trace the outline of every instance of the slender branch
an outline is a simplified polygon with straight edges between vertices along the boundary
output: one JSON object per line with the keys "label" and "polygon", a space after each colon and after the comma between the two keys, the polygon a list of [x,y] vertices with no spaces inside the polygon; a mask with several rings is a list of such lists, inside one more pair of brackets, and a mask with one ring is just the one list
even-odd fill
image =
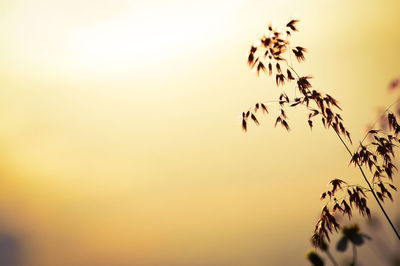
{"label": "slender branch", "polygon": [[[400,101],[400,98],[398,99],[388,106],[382,113],[374,123],[371,128],[372,129],[373,129],[381,117],[383,116],[389,111],[392,106]],[[360,143],[361,144],[357,147],[357,151],[361,146],[361,145],[370,133],[371,132],[367,132],[366,134]]]}
{"label": "slender branch", "polygon": [[300,78],[299,74],[295,71],[293,67],[286,61],[288,60],[284,60],[289,68],[295,73],[298,78]]}
{"label": "slender branch", "polygon": [[[365,181],[368,185],[371,191],[381,210],[385,216],[387,220],[391,226],[398,239],[400,240],[400,235],[396,229],[392,222],[381,203],[380,202],[375,192],[367,178],[359,163],[357,161],[357,165]],[[347,145],[342,138],[339,133],[335,131],[335,132],[351,156],[353,156],[352,152],[350,150]]]}
{"label": "slender branch", "polygon": [[[365,174],[360,164],[357,161],[357,166],[359,169],[365,181],[368,185],[370,189],[370,190],[379,206],[385,217],[391,226],[398,239],[400,240],[400,235],[396,229],[392,222],[378,198],[373,187],[372,187]],[[337,135],[346,149],[349,153],[352,158],[353,154],[338,132],[334,130]],[[290,66],[286,60],[285,61],[289,67],[293,70],[298,77],[300,77],[299,76],[294,69]],[[394,105],[397,101],[393,103],[385,110],[385,113]],[[309,108],[308,105],[307,108]]]}
{"label": "slender branch", "polygon": [[338,264],[332,255],[329,251],[330,250],[326,250],[325,252],[327,255],[329,259],[330,259],[334,266],[340,266]]}
{"label": "slender branch", "polygon": [[354,243],[352,243],[353,249],[353,258],[352,265],[354,266],[356,265],[357,255],[356,247]]}
{"label": "slender branch", "polygon": [[[360,164],[357,161],[357,166],[359,169],[365,181],[370,189],[370,191],[373,195],[380,208],[384,215],[387,220],[391,226],[398,239],[400,240],[400,235],[396,229],[392,222],[381,203],[380,202],[376,194],[374,189],[371,185],[366,176]],[[337,132],[334,130],[336,134],[349,153],[352,158],[353,154],[338,132]],[[279,102],[281,101],[269,101],[266,103],[270,103]],[[388,110],[394,103],[389,107],[386,109]],[[294,102],[296,101],[289,101],[289,103]],[[308,106],[305,107],[309,108]]]}

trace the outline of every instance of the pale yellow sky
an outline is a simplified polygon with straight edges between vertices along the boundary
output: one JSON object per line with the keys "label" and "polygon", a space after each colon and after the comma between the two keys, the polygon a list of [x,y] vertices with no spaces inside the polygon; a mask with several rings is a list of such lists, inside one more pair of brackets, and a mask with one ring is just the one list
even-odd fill
{"label": "pale yellow sky", "polygon": [[320,207],[318,198],[330,179],[340,177],[361,180],[357,171],[348,167],[347,153],[332,133],[318,126],[310,133],[302,114],[290,113],[293,130],[289,133],[273,126],[273,117],[262,119],[262,127],[252,127],[246,135],[241,131],[239,114],[257,101],[274,99],[280,92],[267,77],[259,77],[247,68],[246,59],[248,49],[264,32],[269,21],[278,26],[295,17],[301,20],[295,41],[309,49],[306,63],[297,67],[301,73],[314,75],[314,86],[340,99],[345,120],[356,141],[363,133],[364,126],[373,119],[378,106],[388,105],[394,96],[386,94],[386,86],[391,79],[400,75],[399,60],[400,35],[398,31],[400,5],[398,1],[190,1],[69,1],[0,1],[0,83],[0,122],[1,165],[0,222],[5,232],[20,239],[23,265],[37,266],[74,265],[90,266],[107,265],[278,265],[283,257],[286,264],[307,265],[304,256]]}

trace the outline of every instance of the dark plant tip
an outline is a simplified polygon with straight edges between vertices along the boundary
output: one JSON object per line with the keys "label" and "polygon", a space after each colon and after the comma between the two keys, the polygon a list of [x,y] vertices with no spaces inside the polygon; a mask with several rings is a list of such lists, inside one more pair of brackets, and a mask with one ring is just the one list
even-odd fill
{"label": "dark plant tip", "polygon": [[245,119],[242,119],[242,127],[243,131],[245,131],[246,133],[247,129],[247,123]]}
{"label": "dark plant tip", "polygon": [[306,256],[308,260],[312,263],[313,266],[324,266],[324,263],[320,256],[314,251],[309,251],[311,252],[308,252]]}

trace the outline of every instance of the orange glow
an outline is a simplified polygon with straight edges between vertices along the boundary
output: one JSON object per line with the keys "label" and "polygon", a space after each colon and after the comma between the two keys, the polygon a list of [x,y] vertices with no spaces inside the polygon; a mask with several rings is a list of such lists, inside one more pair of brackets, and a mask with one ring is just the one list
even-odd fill
{"label": "orange glow", "polygon": [[[301,73],[313,76],[313,84],[336,97],[343,108],[343,116],[356,143],[379,107],[391,103],[393,96],[385,93],[389,81],[400,75],[398,20],[399,1],[391,0],[384,4],[358,0],[347,2],[305,1],[219,1],[196,1],[58,0],[23,0],[1,2],[0,79],[1,83],[0,114],[1,165],[0,170],[0,240],[8,236],[22,265],[36,266],[209,265],[309,265],[303,256],[310,246],[308,241],[320,209],[319,195],[331,178],[349,177],[359,178],[357,170],[348,166],[348,155],[332,134],[316,125],[311,133],[304,119],[305,114],[290,114],[291,133],[273,127],[276,110],[271,106],[271,116],[262,118],[260,127],[251,126],[245,135],[240,127],[240,113],[254,103],[276,98],[279,93],[272,79],[253,73],[246,64],[246,56],[251,44],[263,34],[268,23],[282,25],[294,15],[301,20],[295,40],[309,50],[306,62],[298,67]],[[396,215],[395,204],[388,204],[391,215]]]}

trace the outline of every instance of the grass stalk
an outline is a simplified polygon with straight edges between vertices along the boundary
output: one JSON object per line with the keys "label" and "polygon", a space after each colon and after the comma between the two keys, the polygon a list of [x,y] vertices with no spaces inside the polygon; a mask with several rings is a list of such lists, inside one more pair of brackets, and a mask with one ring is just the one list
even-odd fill
{"label": "grass stalk", "polygon": [[350,265],[354,266],[356,265],[357,257],[357,253],[356,246],[353,242],[352,244],[353,250],[353,257],[352,264]]}
{"label": "grass stalk", "polygon": [[[357,165],[365,181],[368,185],[370,189],[370,190],[379,206],[385,217],[391,226],[395,234],[400,241],[400,236],[398,232],[392,222],[381,203],[380,202],[375,192],[367,178],[362,168],[358,162],[357,161]],[[347,145],[339,134],[335,131],[336,134],[351,156],[353,156],[353,154],[350,150]]]}
{"label": "grass stalk", "polygon": [[339,265],[336,261],[332,255],[329,251],[330,250],[326,250],[325,253],[326,253],[328,257],[331,261],[334,266],[339,266]]}

